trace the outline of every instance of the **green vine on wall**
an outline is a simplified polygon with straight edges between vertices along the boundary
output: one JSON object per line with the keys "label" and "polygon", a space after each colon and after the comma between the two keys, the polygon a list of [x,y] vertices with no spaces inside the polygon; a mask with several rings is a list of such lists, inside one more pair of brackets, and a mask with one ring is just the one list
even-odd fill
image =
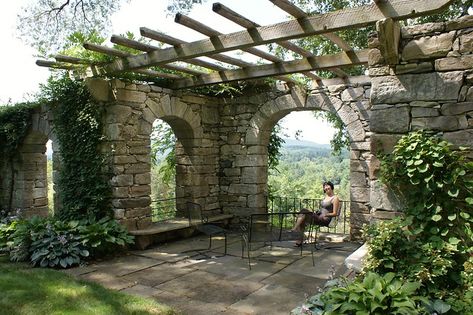
{"label": "green vine on wall", "polygon": [[58,178],[58,185],[61,208],[58,214],[59,218],[65,220],[89,218],[87,219],[98,219],[112,214],[110,202],[111,188],[104,170],[107,170],[106,156],[98,151],[103,140],[102,129],[102,117],[103,107],[93,102],[85,84],[81,81],[75,81],[66,76],[59,78],[50,78],[47,84],[42,87],[41,101],[49,105],[54,115],[54,126],[60,147],[60,170]]}
{"label": "green vine on wall", "polygon": [[[39,106],[37,103],[21,103],[14,106],[0,106],[0,143],[2,144],[0,147],[0,167],[4,172],[10,173],[10,180],[2,195],[3,195],[1,208],[5,207],[8,212],[12,210],[13,193],[15,177],[13,162],[14,157],[18,154],[18,150],[32,124],[32,116],[34,112]],[[5,173],[1,175],[5,177]]]}
{"label": "green vine on wall", "polygon": [[27,134],[28,130],[31,126],[32,122],[31,118],[33,113],[39,106],[37,103],[22,103],[14,106],[0,106],[0,143],[3,143],[0,147],[0,153],[3,158],[7,158],[12,155],[15,155],[20,145]]}

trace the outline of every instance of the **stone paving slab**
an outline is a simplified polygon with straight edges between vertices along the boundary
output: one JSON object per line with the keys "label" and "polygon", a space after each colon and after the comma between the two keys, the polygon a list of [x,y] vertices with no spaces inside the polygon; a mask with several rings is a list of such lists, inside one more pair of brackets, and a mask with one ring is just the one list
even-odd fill
{"label": "stone paving slab", "polygon": [[146,269],[123,276],[122,278],[136,283],[150,287],[154,287],[171,280],[192,272],[195,269],[187,267],[184,267],[180,265],[172,264],[164,264]]}
{"label": "stone paving slab", "polygon": [[346,252],[332,251],[326,250],[314,252],[315,260],[315,266],[312,265],[312,259],[308,257],[297,261],[286,268],[285,271],[290,272],[296,273],[307,274],[313,277],[321,279],[329,280],[331,277],[331,273],[335,274],[340,270],[344,269],[344,259],[348,256]]}
{"label": "stone paving slab", "polygon": [[267,278],[261,282],[265,284],[278,285],[284,284],[284,288],[285,287],[295,292],[299,292],[302,299],[304,296],[304,294],[312,295],[317,293],[318,288],[323,287],[327,280],[305,275],[304,274],[291,272],[285,269]]}
{"label": "stone paving slab", "polygon": [[155,288],[168,292],[184,296],[192,296],[197,289],[207,290],[205,288],[206,284],[220,280],[223,278],[222,276],[206,272],[205,271],[195,270],[183,276],[174,279],[159,285]]}
{"label": "stone paving slab", "polygon": [[100,262],[95,262],[89,266],[92,268],[94,268],[98,271],[104,273],[112,274],[120,277],[130,273],[135,272],[155,266],[165,262],[155,259],[151,259],[147,257],[143,257],[132,255],[128,255],[126,256],[118,257],[111,260],[99,263]]}
{"label": "stone paving slab", "polygon": [[125,280],[117,277],[108,273],[103,273],[98,271],[79,276],[80,279],[97,283],[107,288],[117,290],[121,290],[132,287],[137,284],[132,281]]}
{"label": "stone paving slab", "polygon": [[229,310],[233,310],[237,314],[268,315],[268,314],[275,315],[288,315],[294,307],[302,303],[304,296],[301,296],[301,292],[297,291],[296,292],[281,285],[271,285],[269,284],[264,286],[259,290],[255,292],[243,299],[229,306]]}
{"label": "stone paving slab", "polygon": [[134,285],[134,286],[120,290],[123,292],[129,294],[151,298],[157,296],[162,293],[162,291],[145,285],[139,284]]}
{"label": "stone paving slab", "polygon": [[314,252],[316,266],[312,266],[311,251],[306,249],[300,257],[300,248],[294,248],[291,242],[279,242],[278,246],[260,248],[252,253],[252,269],[248,269],[248,258],[241,258],[241,243],[238,235],[228,235],[228,255],[222,257],[223,247],[223,239],[216,239],[213,243],[212,250],[199,252],[193,250],[208,246],[206,235],[161,245],[144,251],[134,251],[128,255],[102,262],[95,262],[89,266],[70,269],[66,272],[79,278],[100,283],[106,287],[129,293],[152,298],[179,310],[184,314],[197,315],[219,314],[228,315],[261,314],[287,314],[304,300],[306,294],[313,294],[331,278],[331,273],[340,274],[346,270],[343,265],[344,259],[361,245],[354,243],[321,243],[320,249]]}
{"label": "stone paving slab", "polygon": [[252,262],[252,269],[250,270],[248,266],[248,260],[240,257],[231,256],[227,255],[227,256],[219,258],[215,260],[209,260],[203,261],[195,265],[195,269],[203,270],[211,273],[220,275],[228,279],[243,279],[249,281],[254,281],[259,282],[273,274],[278,272],[286,266],[262,261]]}
{"label": "stone paving slab", "polygon": [[170,292],[163,291],[159,291],[159,293],[153,296],[155,300],[166,305],[171,306],[180,312],[184,315],[201,315],[222,314],[226,314],[227,305],[225,305],[217,301],[210,303],[204,302],[197,300],[184,296]]}

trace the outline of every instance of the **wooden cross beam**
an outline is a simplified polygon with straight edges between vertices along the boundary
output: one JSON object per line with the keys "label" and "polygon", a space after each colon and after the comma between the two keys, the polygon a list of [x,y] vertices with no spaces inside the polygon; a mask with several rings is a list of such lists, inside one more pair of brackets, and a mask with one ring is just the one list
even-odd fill
{"label": "wooden cross beam", "polygon": [[[175,18],[175,22],[185,26],[203,34],[211,38],[211,39],[217,36],[223,35],[223,34],[189,17],[182,14],[178,13]],[[243,48],[242,50],[249,53],[272,62],[281,62],[284,61],[280,58],[271,54],[265,52],[256,48],[250,47],[248,48]]]}
{"label": "wooden cross beam", "polygon": [[[145,27],[141,27],[140,30],[141,35],[148,38],[168,44],[174,46],[177,50],[181,45],[189,43],[188,42],[181,40],[163,33],[155,31]],[[233,65],[240,67],[246,67],[254,65],[252,64],[236,58],[233,58],[223,54],[215,54],[207,56],[218,61]]]}
{"label": "wooden cross beam", "polygon": [[[155,40],[175,46],[178,50],[181,45],[186,43],[188,43],[184,41],[173,37],[163,33],[159,32],[143,27],[141,27],[140,30],[141,35]],[[254,66],[256,65],[239,59],[233,58],[223,54],[215,54],[207,57],[223,62],[234,65],[243,68]],[[294,83],[294,81],[290,78],[282,76],[277,76],[274,78],[290,83]]]}
{"label": "wooden cross beam", "polygon": [[344,52],[333,55],[327,55],[307,58],[286,62],[249,67],[245,69],[230,70],[211,73],[210,74],[176,80],[171,84],[171,88],[178,89],[228,82],[240,80],[251,79],[279,75],[316,70],[321,70],[333,67],[338,67],[365,64],[367,63],[369,50],[365,49],[360,51]]}
{"label": "wooden cross beam", "polygon": [[172,47],[139,55],[135,55],[124,58],[118,59],[105,67],[106,73],[111,73],[149,67],[155,65],[160,65],[180,60],[181,61],[201,56],[250,47],[285,40],[293,39],[315,35],[319,35],[349,28],[364,27],[384,18],[390,17],[396,20],[409,18],[436,12],[448,6],[454,0],[393,0],[388,3],[382,2],[355,8],[349,8],[299,20],[293,20],[256,28],[251,31],[246,30],[233,33],[220,35],[182,45],[178,48]]}
{"label": "wooden cross beam", "polygon": [[[122,46],[127,47],[146,52],[150,52],[152,51],[161,49],[161,48],[151,45],[139,42],[139,41],[129,39],[125,37],[116,35],[112,35],[111,42]],[[205,68],[217,71],[228,70],[228,69],[215,64],[198,59],[193,58],[193,59],[186,60],[187,63],[196,65]]]}
{"label": "wooden cross beam", "polygon": [[[120,58],[124,58],[132,56],[136,56],[136,55],[113,48],[108,47],[86,42],[82,45],[85,49],[105,54],[111,56],[119,57]],[[204,72],[195,70],[179,66],[167,64],[160,65],[161,68],[166,68],[170,70],[187,73],[193,75],[198,75],[206,73]]]}
{"label": "wooden cross beam", "polygon": [[[250,30],[257,27],[260,27],[260,25],[237,13],[224,5],[220,3],[214,3],[212,8],[214,12],[230,20],[237,24]],[[308,51],[288,41],[277,42],[277,44],[283,47],[299,54],[305,57],[314,57],[315,55]],[[312,79],[317,80],[321,80],[320,77],[310,72],[303,72],[304,75]]]}
{"label": "wooden cross beam", "polygon": [[[309,15],[299,8],[287,0],[270,0],[273,4],[277,6],[297,19],[306,19]],[[339,47],[344,51],[348,51],[353,50],[351,46],[335,33],[326,33],[321,35],[329,40]]]}

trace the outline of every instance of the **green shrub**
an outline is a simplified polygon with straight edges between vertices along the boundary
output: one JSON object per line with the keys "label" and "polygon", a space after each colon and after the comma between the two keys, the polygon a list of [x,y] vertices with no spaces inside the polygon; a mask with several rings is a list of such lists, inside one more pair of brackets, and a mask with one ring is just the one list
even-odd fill
{"label": "green shrub", "polygon": [[89,253],[82,241],[82,236],[78,233],[78,222],[67,222],[48,220],[44,229],[38,229],[33,233],[30,234],[31,238],[31,245],[29,249],[31,262],[34,266],[49,267],[59,267],[66,268],[80,263],[82,259],[89,256]]}
{"label": "green shrub", "polygon": [[5,242],[11,261],[30,261],[34,266],[49,267],[60,267],[65,268],[82,263],[87,257],[95,258],[123,247],[133,242],[133,238],[127,234],[126,230],[115,221],[108,218],[104,218],[98,221],[62,221],[52,218],[34,218],[29,220],[15,221],[9,224],[0,225],[0,244]]}
{"label": "green shrub", "polygon": [[350,283],[345,287],[339,287],[329,290],[320,297],[324,304],[324,314],[329,315],[342,314],[421,314],[425,312],[421,302],[427,303],[428,301],[421,297],[415,295],[416,290],[420,287],[420,283],[412,282],[403,282],[393,273],[388,273],[383,276],[369,271],[362,280],[356,280]]}
{"label": "green shrub", "polygon": [[426,306],[429,306],[429,301],[421,296],[416,295],[416,290],[420,287],[420,283],[403,281],[393,273],[388,273],[383,276],[369,271],[364,277],[360,277],[351,282],[344,280],[333,280],[324,291],[310,298],[300,307],[291,312],[292,315],[306,314],[319,315],[366,314],[413,314],[427,314]]}
{"label": "green shrub", "polygon": [[424,131],[417,131],[402,137],[390,155],[383,158],[382,165],[382,179],[392,189],[404,197],[405,207],[402,220],[367,228],[369,248],[368,267],[377,272],[394,271],[401,276],[421,282],[426,293],[442,298],[458,287],[466,288],[464,266],[473,251],[472,215],[473,203],[473,162],[467,160],[461,149],[455,152],[449,143]]}
{"label": "green shrub", "polygon": [[129,235],[127,230],[121,225],[111,218],[105,217],[97,221],[84,221],[78,227],[82,242],[91,252],[94,257],[101,256],[116,251],[117,247],[122,247],[133,243],[133,236]]}

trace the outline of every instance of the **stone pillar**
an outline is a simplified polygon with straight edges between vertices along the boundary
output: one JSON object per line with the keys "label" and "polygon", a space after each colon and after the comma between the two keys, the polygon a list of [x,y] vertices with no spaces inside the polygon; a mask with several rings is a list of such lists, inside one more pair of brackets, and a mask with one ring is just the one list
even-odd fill
{"label": "stone pillar", "polygon": [[21,216],[26,218],[34,216],[48,216],[48,197],[47,174],[47,158],[45,154],[46,150],[46,144],[47,140],[46,136],[39,134],[29,134],[25,139],[19,150],[18,158],[13,162],[13,178],[12,182],[14,183],[12,199],[12,210],[21,210]]}
{"label": "stone pillar", "polygon": [[473,159],[473,83],[472,67],[473,63],[472,53],[473,49],[473,16],[466,16],[455,21],[432,23],[402,28],[399,45],[399,61],[395,63],[392,55],[383,54],[381,39],[375,36],[370,38],[370,48],[369,71],[372,81],[370,127],[372,134],[371,152],[369,168],[371,184],[370,201],[375,219],[389,219],[402,210],[402,205],[393,193],[388,190],[378,179],[379,166],[377,154],[392,152],[394,146],[401,136],[411,131],[421,129],[433,131],[455,145],[470,147],[470,155]]}

